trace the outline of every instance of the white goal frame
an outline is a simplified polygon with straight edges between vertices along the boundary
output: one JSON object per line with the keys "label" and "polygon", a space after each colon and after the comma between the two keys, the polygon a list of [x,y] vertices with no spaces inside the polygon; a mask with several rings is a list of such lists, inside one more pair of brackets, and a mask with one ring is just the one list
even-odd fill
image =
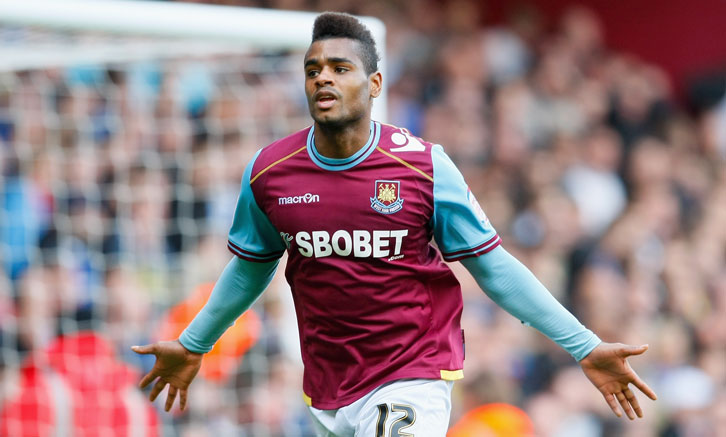
{"label": "white goal frame", "polygon": [[[313,23],[317,13],[241,7],[151,1],[122,0],[1,0],[0,5],[0,23],[12,25],[35,26],[57,29],[168,37],[227,45],[230,51],[245,49],[305,49],[310,43]],[[107,51],[79,52],[72,48],[52,54],[39,50],[10,50],[0,47],[0,72],[24,67],[60,66],[78,62],[109,61],[123,57],[123,53],[114,53]],[[373,119],[387,121],[387,106],[385,26],[379,19],[372,17],[358,17],[372,32],[381,58],[379,69],[384,75],[384,86],[382,92],[373,105]]]}

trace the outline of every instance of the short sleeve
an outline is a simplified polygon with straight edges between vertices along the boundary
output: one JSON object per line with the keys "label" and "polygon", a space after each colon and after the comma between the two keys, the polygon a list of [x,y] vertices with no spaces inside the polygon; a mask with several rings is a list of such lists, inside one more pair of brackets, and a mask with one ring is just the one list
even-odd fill
{"label": "short sleeve", "polygon": [[434,172],[434,208],[433,227],[435,240],[446,261],[457,261],[465,258],[479,256],[492,250],[501,244],[501,240],[455,165],[445,153],[441,145],[435,145],[432,150],[432,156]]}
{"label": "short sleeve", "polygon": [[255,162],[261,151],[258,151],[246,168],[242,180],[241,189],[228,239],[228,248],[235,255],[248,261],[259,262],[267,262],[275,260],[282,256],[286,247],[280,235],[267,216],[259,207],[250,184],[251,173]]}

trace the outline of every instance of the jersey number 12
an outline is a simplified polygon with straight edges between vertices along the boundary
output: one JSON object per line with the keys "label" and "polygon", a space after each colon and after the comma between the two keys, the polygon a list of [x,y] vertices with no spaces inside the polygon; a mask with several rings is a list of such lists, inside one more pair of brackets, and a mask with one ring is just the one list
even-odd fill
{"label": "jersey number 12", "polygon": [[402,432],[405,429],[411,426],[415,421],[415,411],[411,406],[396,404],[391,404],[390,411],[396,413],[403,413],[403,416],[402,416],[391,423],[389,433],[386,435],[386,423],[389,413],[389,409],[387,404],[377,404],[378,412],[378,419],[376,423],[376,432],[375,437],[413,437],[413,434]]}

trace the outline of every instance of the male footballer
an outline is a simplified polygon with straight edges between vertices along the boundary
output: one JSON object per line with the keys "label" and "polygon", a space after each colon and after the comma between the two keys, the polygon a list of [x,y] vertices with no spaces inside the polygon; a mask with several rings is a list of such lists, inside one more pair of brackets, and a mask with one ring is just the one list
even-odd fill
{"label": "male footballer", "polygon": [[380,94],[382,81],[375,43],[368,29],[351,15],[325,12],[315,20],[312,42],[304,58],[305,90],[313,125],[260,149],[246,168],[228,244],[234,256],[221,275],[207,303],[178,339],[132,348],[138,353],[156,355],[156,364],[140,383],[143,388],[156,380],[149,397],[154,400],[168,383],[167,411],[179,394],[181,409],[186,406],[188,388],[200,367],[203,356],[230,325],[261,295],[271,279],[284,252],[288,254],[286,274],[295,304],[304,368],[303,393],[320,436],[388,437],[393,436],[444,437],[448,429],[453,381],[463,377],[464,339],[460,324],[463,301],[459,283],[444,261],[461,261],[492,300],[519,319],[542,332],[571,354],[617,416],[642,417],[641,409],[630,384],[655,400],[656,394],[631,370],[626,358],[644,353],[647,347],[605,343],[570,314],[527,269],[502,247],[502,242],[442,146],[426,142],[403,129],[371,120],[372,101]]}

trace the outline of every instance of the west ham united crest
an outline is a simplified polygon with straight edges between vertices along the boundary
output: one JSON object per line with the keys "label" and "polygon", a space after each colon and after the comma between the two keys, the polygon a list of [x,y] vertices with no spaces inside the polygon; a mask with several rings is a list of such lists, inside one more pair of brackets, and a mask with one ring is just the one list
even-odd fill
{"label": "west ham united crest", "polygon": [[385,214],[392,214],[401,210],[404,199],[400,197],[400,181],[376,180],[374,196],[370,198],[371,202],[371,207],[378,212]]}

